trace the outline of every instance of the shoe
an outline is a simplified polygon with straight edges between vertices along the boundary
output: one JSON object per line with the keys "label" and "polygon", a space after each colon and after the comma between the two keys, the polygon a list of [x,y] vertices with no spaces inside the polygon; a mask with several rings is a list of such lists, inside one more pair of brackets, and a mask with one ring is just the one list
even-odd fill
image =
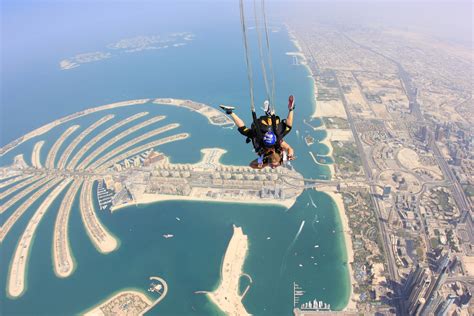
{"label": "shoe", "polygon": [[226,114],[230,115],[231,113],[232,115],[234,108],[235,110],[235,107],[223,105],[219,105],[220,108],[226,112]]}
{"label": "shoe", "polygon": [[295,100],[293,95],[290,95],[288,101],[288,107],[289,111],[290,111],[294,110],[295,106]]}
{"label": "shoe", "polygon": [[267,116],[271,116],[272,113],[271,112],[270,102],[267,100],[265,100],[263,106],[263,110]]}

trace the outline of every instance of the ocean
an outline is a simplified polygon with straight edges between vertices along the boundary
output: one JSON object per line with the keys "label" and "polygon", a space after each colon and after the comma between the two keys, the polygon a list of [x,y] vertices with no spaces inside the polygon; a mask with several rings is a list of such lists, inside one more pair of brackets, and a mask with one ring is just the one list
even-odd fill
{"label": "ocean", "polygon": [[[243,270],[253,277],[253,282],[244,300],[248,312],[257,315],[291,315],[293,307],[293,283],[299,284],[306,293],[300,299],[301,303],[316,299],[331,304],[332,309],[343,309],[351,291],[342,227],[336,207],[328,195],[312,190],[306,190],[290,210],[274,206],[172,201],[122,209],[114,214],[96,210],[102,222],[120,241],[119,249],[107,255],[98,254],[84,230],[76,200],[70,219],[70,243],[77,266],[70,278],[60,279],[55,276],[52,265],[52,241],[54,222],[62,194],[49,210],[37,229],[28,266],[26,292],[18,299],[8,299],[6,292],[7,273],[18,239],[36,208],[30,208],[17,223],[1,245],[0,288],[2,314],[67,314],[83,312],[116,292],[126,288],[146,290],[149,276],[157,275],[165,279],[169,287],[168,296],[149,314],[176,315],[220,315],[219,311],[204,295],[193,292],[214,289],[219,282],[221,262],[232,233],[232,225],[241,226],[249,239],[249,253]],[[57,63],[45,57],[45,63],[37,63],[23,75],[6,82],[7,93],[2,103],[3,116],[9,118],[2,129],[2,146],[33,129],[66,115],[88,108],[118,101],[143,98],[165,97],[189,99],[217,107],[221,103],[237,106],[236,112],[249,123],[250,117],[248,86],[239,24],[225,23],[219,28],[207,26],[186,30],[196,37],[185,46],[120,54],[105,60],[84,64],[74,69],[61,71]],[[117,116],[103,128],[136,112],[147,111],[154,115],[167,115],[163,125],[175,122],[182,124],[178,129],[162,135],[167,136],[178,132],[189,132],[191,137],[183,141],[162,146],[159,150],[170,156],[172,162],[191,163],[201,160],[201,148],[218,147],[228,150],[221,160],[225,164],[245,165],[254,158],[250,147],[235,129],[226,129],[210,125],[205,118],[184,109],[147,104],[96,113],[62,125],[43,136],[28,141],[1,158],[1,165],[9,164],[15,155],[25,152],[25,161],[30,162],[32,146],[39,140],[47,141],[42,150],[42,162],[57,137],[71,125],[80,124],[82,128],[76,134],[106,114],[113,113]],[[326,178],[329,174],[329,167],[314,164],[302,137],[309,134],[320,140],[326,136],[324,131],[315,132],[302,122],[309,119],[315,108],[313,83],[305,66],[293,64],[293,58],[285,53],[296,50],[282,24],[274,22],[275,30],[270,36],[276,82],[276,108],[281,117],[287,116],[286,101],[289,94],[296,95],[295,125],[287,140],[295,149],[297,159],[292,165],[307,178]],[[250,30],[257,106],[263,103],[265,96],[259,68],[255,31]],[[323,144],[315,144],[310,148],[314,153],[325,154],[328,150]],[[84,51],[91,51],[104,49],[97,42],[85,44]],[[149,127],[129,136],[124,142],[154,127]],[[175,238],[165,239],[161,236],[167,233],[175,234]],[[2,225],[11,213],[11,208],[1,220]],[[85,139],[91,139],[102,127]],[[296,235],[304,220],[302,232]]]}

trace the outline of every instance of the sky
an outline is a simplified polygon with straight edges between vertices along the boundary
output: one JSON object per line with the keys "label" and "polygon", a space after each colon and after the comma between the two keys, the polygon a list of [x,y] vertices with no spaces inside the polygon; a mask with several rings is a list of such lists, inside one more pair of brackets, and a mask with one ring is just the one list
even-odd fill
{"label": "sky", "polygon": [[[238,0],[171,0],[139,1],[71,0],[1,0],[1,17],[2,77],[21,75],[38,62],[57,61],[82,52],[88,52],[98,50],[119,39],[141,35],[165,34],[169,31],[193,31],[209,27],[218,28],[225,23],[240,26],[238,18]],[[427,33],[435,37],[462,44],[472,48],[472,4],[470,0],[444,1],[420,0],[416,2],[385,0],[334,0],[304,1],[300,0],[288,1],[266,0],[269,19],[283,21],[289,17],[293,19],[311,19],[349,25],[378,24],[410,31]],[[247,9],[251,8],[250,4],[247,0]]]}

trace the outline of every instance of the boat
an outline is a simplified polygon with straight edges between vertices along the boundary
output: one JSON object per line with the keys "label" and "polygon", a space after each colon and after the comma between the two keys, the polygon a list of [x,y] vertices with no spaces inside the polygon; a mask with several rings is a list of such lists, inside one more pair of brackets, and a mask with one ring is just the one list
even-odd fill
{"label": "boat", "polygon": [[164,234],[163,237],[167,239],[170,238],[171,238],[175,236],[172,234]]}

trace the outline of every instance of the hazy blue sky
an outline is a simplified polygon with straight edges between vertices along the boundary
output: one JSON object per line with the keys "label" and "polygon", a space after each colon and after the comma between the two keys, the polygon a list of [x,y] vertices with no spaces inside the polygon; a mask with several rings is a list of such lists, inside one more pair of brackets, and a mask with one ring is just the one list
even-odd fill
{"label": "hazy blue sky", "polygon": [[[202,1],[190,0],[126,1],[68,0],[61,1],[21,0],[2,0],[1,18],[2,69],[10,74],[21,72],[21,68],[27,68],[37,62],[55,62],[79,53],[100,50],[106,45],[119,39],[143,34],[147,35],[162,34],[167,32],[204,30],[211,27],[216,28],[223,24],[232,24],[239,29],[238,0],[212,0]],[[472,47],[472,4],[470,0],[452,1],[438,1],[428,0],[415,3],[403,1],[362,1],[358,0],[330,1],[284,1],[268,0],[268,16],[282,20],[287,18],[298,19],[309,19],[342,24],[382,24],[410,30],[426,32],[439,37],[463,42]]]}

